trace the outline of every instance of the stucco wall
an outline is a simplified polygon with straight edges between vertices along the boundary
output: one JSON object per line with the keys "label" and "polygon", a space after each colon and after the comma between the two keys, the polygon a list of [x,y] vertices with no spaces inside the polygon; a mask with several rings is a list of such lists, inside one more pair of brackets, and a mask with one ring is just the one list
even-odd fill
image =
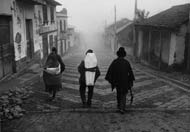
{"label": "stucco wall", "polygon": [[187,31],[187,27],[188,26],[185,25],[181,26],[181,27],[179,31],[176,35],[176,52],[175,50],[176,54],[176,62],[175,63],[179,64],[183,63],[184,59],[184,55],[185,45],[185,35]]}
{"label": "stucco wall", "polygon": [[112,51],[114,52],[114,36],[113,39],[111,36],[110,38],[110,43]]}
{"label": "stucco wall", "polygon": [[176,34],[172,33],[171,34],[171,39],[170,44],[170,48],[169,53],[170,51],[169,58],[169,65],[172,65],[174,62],[174,58],[176,47]]}
{"label": "stucco wall", "polygon": [[55,12],[56,12],[54,8],[54,23],[51,22],[51,18],[50,7],[49,5],[47,9],[48,17],[48,24],[43,25],[43,12],[42,5],[35,5],[34,24],[35,22],[34,27],[34,37],[35,35],[34,39],[35,43],[34,45],[35,47],[35,51],[41,50],[40,54],[41,52],[41,58],[45,57],[43,55],[43,47],[42,34],[48,34],[48,44],[47,42],[48,48],[48,50],[49,54],[51,50],[50,47],[50,43],[49,36],[53,35],[53,46],[55,46],[55,36],[57,36],[57,32],[56,29],[57,31],[56,19]]}
{"label": "stucco wall", "polygon": [[141,55],[143,43],[143,33],[140,29],[138,32],[138,39],[137,37],[138,44],[138,46],[137,49],[138,47],[137,52],[137,57],[140,57]]}
{"label": "stucco wall", "polygon": [[171,36],[169,32],[162,32],[161,35],[162,41],[161,39],[162,43],[162,49],[161,54],[162,62],[167,63],[165,64],[169,64],[169,54],[170,44]]}
{"label": "stucco wall", "polygon": [[131,24],[126,27],[121,31],[117,33],[119,43],[124,46],[128,46],[133,44],[133,25]]}
{"label": "stucco wall", "polygon": [[[33,15],[34,17],[33,13],[34,9],[32,5],[30,5],[30,6],[23,3],[17,2],[15,2],[13,17],[13,34],[15,50],[15,59],[16,61],[22,59],[24,57],[26,57],[27,50],[26,35],[26,25],[25,20],[28,19],[32,19],[33,22]],[[18,41],[18,36],[21,36],[21,41]]]}
{"label": "stucco wall", "polygon": [[[65,14],[59,13],[57,13],[56,18],[57,25],[57,29],[58,43],[59,41],[58,45],[59,49],[58,50],[60,55],[63,51],[64,54],[65,50],[65,40],[62,39],[68,39],[65,33],[61,32],[60,20],[61,22],[62,20],[62,26],[63,32],[65,30],[66,32],[68,23],[67,21],[67,17],[65,17]],[[64,22],[66,22],[66,29],[64,29]],[[62,44],[62,46],[60,45]],[[61,42],[62,40],[62,43]]]}
{"label": "stucco wall", "polygon": [[42,6],[40,5],[35,5],[34,12],[35,12],[34,17],[34,25],[33,23],[34,27],[33,25],[34,31],[34,48],[35,52],[39,50],[40,50],[41,59],[43,56],[43,51],[42,46],[43,48],[42,43],[42,37],[39,33],[39,29],[42,24],[43,20],[42,10]]}

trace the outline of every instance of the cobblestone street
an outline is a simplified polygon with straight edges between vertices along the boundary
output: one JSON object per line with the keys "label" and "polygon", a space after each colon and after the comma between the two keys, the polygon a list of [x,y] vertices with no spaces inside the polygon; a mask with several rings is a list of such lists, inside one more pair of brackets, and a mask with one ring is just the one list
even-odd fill
{"label": "cobblestone street", "polygon": [[46,101],[49,96],[44,90],[43,80],[37,81],[30,86],[34,93],[30,99],[28,99],[24,106],[28,113],[23,118],[10,121],[3,122],[2,127],[3,132],[76,132],[125,132],[186,132],[190,132],[190,113],[189,115],[190,107],[190,89],[187,88],[152,74],[146,70],[142,70],[134,62],[132,65],[136,80],[133,87],[134,99],[132,106],[129,105],[130,101],[130,95],[127,96],[127,107],[128,111],[123,116],[116,112],[116,95],[115,91],[111,91],[111,85],[104,79],[107,69],[111,62],[116,56],[108,50],[101,49],[96,51],[95,52],[97,56],[101,74],[96,83],[92,103],[92,108],[82,108],[79,92],[79,84],[78,82],[79,74],[77,70],[77,66],[83,58],[85,51],[77,50],[70,51],[67,57],[63,59],[66,66],[66,69],[63,74],[63,82],[62,80],[63,89],[58,94],[55,100],[51,102]]}

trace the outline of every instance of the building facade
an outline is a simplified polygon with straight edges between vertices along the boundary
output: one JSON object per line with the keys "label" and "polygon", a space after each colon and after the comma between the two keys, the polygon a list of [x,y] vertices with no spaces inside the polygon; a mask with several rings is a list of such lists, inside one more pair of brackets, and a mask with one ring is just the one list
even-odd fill
{"label": "building facade", "polygon": [[128,22],[128,23],[121,27],[122,28],[117,29],[116,36],[117,34],[117,36],[118,47],[122,47],[120,46],[124,47],[127,53],[127,55],[132,56],[133,56],[133,26],[134,26],[133,22]]}
{"label": "building facade", "polygon": [[35,31],[36,37],[36,42],[40,43],[38,45],[39,47],[37,48],[41,50],[41,58],[43,61],[46,60],[47,57],[50,52],[52,47],[57,47],[58,37],[57,33],[58,29],[57,30],[56,15],[56,6],[60,4],[52,0],[45,0],[46,2],[46,4],[44,5],[36,5],[35,8],[35,21],[36,27]]}
{"label": "building facade", "polygon": [[122,32],[121,31],[130,23],[132,22],[129,19],[125,18],[123,19],[122,19],[118,21],[114,24],[109,25],[111,26],[106,27],[105,32],[105,45],[111,48],[113,52],[116,52],[119,47],[120,47],[118,39],[118,34],[120,38],[120,42],[124,40],[122,39],[121,41],[121,36]]}
{"label": "building facade", "polygon": [[186,5],[181,5],[175,6],[156,15],[151,17],[144,21],[137,24],[136,25],[136,31],[137,35],[136,40],[137,44],[135,48],[135,56],[139,58],[140,60],[152,65],[152,66],[157,67],[161,69],[173,68],[177,70],[185,70],[189,71],[189,69],[188,65],[190,60],[189,56],[190,52],[188,50],[189,44],[188,26],[189,22],[189,18],[190,4],[184,4]]}
{"label": "building facade", "polygon": [[56,13],[57,25],[57,27],[58,31],[57,29],[58,42],[57,46],[56,46],[60,55],[65,55],[63,54],[67,51],[68,47],[67,43],[68,39],[68,33],[67,35],[68,27],[68,20],[67,11],[64,7],[61,11]]}
{"label": "building facade", "polygon": [[52,0],[1,0],[0,9],[0,67],[0,79],[8,75],[21,70],[28,65],[34,61],[39,61],[47,56],[47,55],[50,50],[51,46],[55,45],[57,33],[57,29],[55,21],[56,16],[55,15],[55,11],[56,5],[60,4]]}
{"label": "building facade", "polygon": [[67,45],[68,47],[66,48],[73,47],[75,44],[76,46],[77,41],[76,43],[77,35],[76,37],[77,33],[76,35],[74,27],[70,26],[69,28],[68,26],[68,38]]}

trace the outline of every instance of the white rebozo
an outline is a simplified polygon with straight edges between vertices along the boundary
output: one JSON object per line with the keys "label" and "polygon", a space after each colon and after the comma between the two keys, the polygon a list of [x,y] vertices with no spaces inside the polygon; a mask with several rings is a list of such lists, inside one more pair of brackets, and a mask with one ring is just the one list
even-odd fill
{"label": "white rebozo", "polygon": [[61,68],[59,63],[59,66],[54,68],[47,68],[46,71],[47,72],[54,75],[56,74],[56,75],[60,73],[61,72]]}
{"label": "white rebozo", "polygon": [[[93,53],[87,53],[87,54],[84,60],[85,68],[92,68],[97,66],[97,59],[95,54]],[[85,74],[86,85],[89,86],[93,86],[94,85],[95,73],[96,72],[86,71]]]}

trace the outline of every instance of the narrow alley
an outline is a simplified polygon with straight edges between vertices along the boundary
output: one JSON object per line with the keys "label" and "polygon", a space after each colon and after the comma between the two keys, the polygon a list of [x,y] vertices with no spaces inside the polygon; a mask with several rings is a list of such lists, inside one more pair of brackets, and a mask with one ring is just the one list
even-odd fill
{"label": "narrow alley", "polygon": [[190,132],[190,0],[98,0],[94,1],[84,0],[0,0],[0,115],[0,132]]}

